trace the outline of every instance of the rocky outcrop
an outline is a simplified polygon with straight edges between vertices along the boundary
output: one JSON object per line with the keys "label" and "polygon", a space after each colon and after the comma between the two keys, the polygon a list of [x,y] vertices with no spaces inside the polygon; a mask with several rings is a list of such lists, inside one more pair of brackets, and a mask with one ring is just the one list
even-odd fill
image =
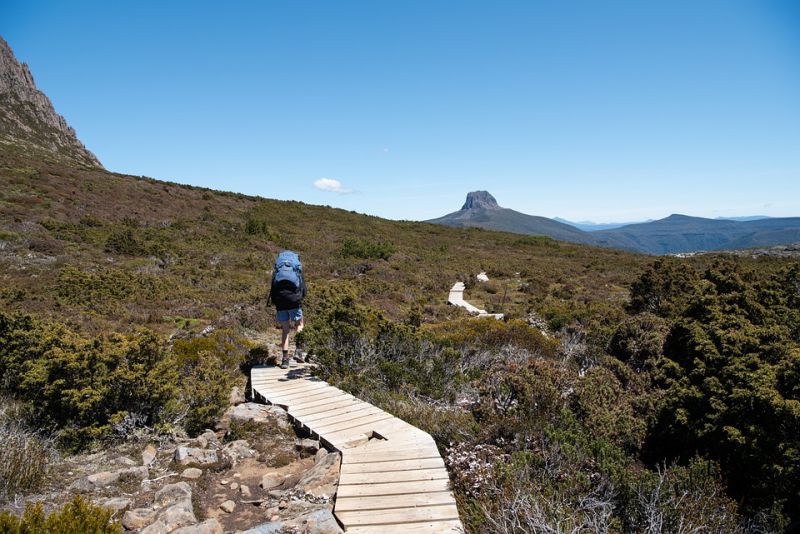
{"label": "rocky outcrop", "polygon": [[102,167],[97,158],[79,141],[73,128],[69,126],[64,118],[56,112],[49,98],[36,87],[27,64],[18,62],[7,42],[0,36],[0,143],[38,149],[57,157],[92,167]]}
{"label": "rocky outcrop", "polygon": [[468,193],[465,203],[462,207],[461,210],[480,209],[501,209],[496,200],[488,191],[476,191]]}

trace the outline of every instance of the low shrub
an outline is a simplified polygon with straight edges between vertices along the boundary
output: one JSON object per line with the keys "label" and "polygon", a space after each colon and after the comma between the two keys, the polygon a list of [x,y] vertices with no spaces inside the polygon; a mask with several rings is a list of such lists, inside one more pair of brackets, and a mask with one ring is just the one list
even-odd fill
{"label": "low shrub", "polygon": [[39,490],[47,479],[52,463],[57,455],[52,440],[24,425],[22,414],[14,402],[0,401],[0,457],[0,501],[12,498],[18,495],[31,493]]}
{"label": "low shrub", "polygon": [[88,503],[79,496],[59,510],[46,515],[41,505],[28,506],[21,517],[17,517],[6,511],[0,513],[0,532],[11,534],[106,534],[122,534],[121,526],[111,521],[113,513],[111,510]]}
{"label": "low shrub", "polygon": [[383,241],[373,241],[365,239],[347,238],[343,240],[340,254],[344,257],[352,257],[364,259],[380,259],[387,260],[396,252],[396,248],[392,243]]}

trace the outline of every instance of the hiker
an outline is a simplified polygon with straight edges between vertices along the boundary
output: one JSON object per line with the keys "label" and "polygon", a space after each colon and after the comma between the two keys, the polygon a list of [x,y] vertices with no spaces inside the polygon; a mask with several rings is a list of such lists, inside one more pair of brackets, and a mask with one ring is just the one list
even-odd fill
{"label": "hiker", "polygon": [[[306,294],[306,287],[303,276],[301,263],[297,253],[287,250],[281,252],[275,261],[268,303],[271,301],[276,306],[276,319],[282,330],[281,342],[282,356],[280,367],[284,369],[288,368],[290,363],[289,350],[289,335],[293,327],[298,334],[303,330],[304,322],[302,307],[302,301]],[[296,347],[294,356],[297,361],[303,362],[303,354],[296,340]]]}

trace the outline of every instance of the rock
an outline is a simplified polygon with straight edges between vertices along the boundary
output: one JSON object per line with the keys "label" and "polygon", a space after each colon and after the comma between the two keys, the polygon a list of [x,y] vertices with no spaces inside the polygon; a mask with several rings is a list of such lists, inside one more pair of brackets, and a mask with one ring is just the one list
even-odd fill
{"label": "rock", "polygon": [[220,445],[217,437],[215,433],[211,430],[206,429],[200,436],[199,435],[196,439],[200,447],[204,449],[209,447],[216,448]]}
{"label": "rock", "polygon": [[198,468],[186,468],[181,474],[181,478],[192,480],[200,478],[204,472]]}
{"label": "rock", "polygon": [[252,493],[249,487],[249,486],[242,484],[239,488],[240,493],[243,498],[250,498],[252,495]]}
{"label": "rock", "polygon": [[250,421],[258,423],[267,423],[276,420],[280,428],[289,428],[291,425],[288,420],[287,412],[281,408],[276,406],[270,406],[251,402],[237,405],[229,409],[226,414],[232,422],[244,423]]}
{"label": "rock", "polygon": [[318,463],[328,455],[328,451],[324,448],[321,448],[316,452],[315,457],[315,463]]}
{"label": "rock", "polygon": [[181,446],[176,449],[175,456],[175,461],[182,465],[192,464],[205,465],[210,465],[218,462],[217,450],[211,450]]}
{"label": "rock", "polygon": [[118,497],[108,499],[101,503],[101,506],[112,510],[116,512],[124,510],[128,508],[132,502],[132,500],[127,498]]}
{"label": "rock", "polygon": [[239,479],[241,478],[241,474],[237,472],[238,473],[234,473],[233,476],[234,479]]}
{"label": "rock", "polygon": [[149,474],[149,469],[145,466],[135,466],[137,467],[132,467],[121,470],[116,473],[120,478],[125,479],[138,479],[143,480],[147,478]]}
{"label": "rock", "polygon": [[244,393],[240,387],[234,386],[231,390],[229,397],[229,401],[230,405],[235,406],[244,403],[246,399]]}
{"label": "rock", "polygon": [[169,532],[177,528],[195,524],[198,520],[194,514],[190,496],[189,499],[171,506],[159,514],[159,520],[165,524]]}
{"label": "rock", "polygon": [[120,456],[114,460],[114,464],[115,463],[129,467],[138,465],[136,463],[136,462],[129,458],[124,456]]}
{"label": "rock", "polygon": [[223,486],[227,486],[229,483],[230,482],[226,479],[221,479],[219,482],[219,484]]}
{"label": "rock", "polygon": [[235,510],[236,506],[235,502],[231,500],[227,500],[220,505],[220,509],[227,513],[231,513]]}
{"label": "rock", "polygon": [[89,482],[96,487],[103,487],[114,483],[118,480],[120,476],[119,472],[111,472],[105,471],[99,473],[93,474],[86,477]]}
{"label": "rock", "polygon": [[89,481],[87,477],[83,477],[76,480],[69,486],[68,490],[78,493],[87,493],[92,491],[95,489],[95,485]]}
{"label": "rock", "polygon": [[324,508],[301,515],[286,523],[286,527],[294,527],[300,529],[306,534],[342,534],[343,532],[338,523],[329,509]]}
{"label": "rock", "polygon": [[171,533],[169,534],[223,534],[223,527],[215,517],[204,521],[196,525],[188,526],[179,528]]}
{"label": "rock", "polygon": [[241,534],[277,534],[281,532],[284,527],[284,523],[276,521],[266,523],[241,532]]}
{"label": "rock", "polygon": [[462,210],[479,209],[501,209],[496,200],[491,194],[486,191],[475,191],[468,193],[465,203],[462,207]]}
{"label": "rock", "polygon": [[229,487],[230,487],[231,490],[235,491],[239,488],[239,484],[236,482],[232,482]]}
{"label": "rock", "polygon": [[315,454],[319,450],[320,446],[319,441],[311,439],[305,438],[302,439],[298,438],[295,445],[296,449],[306,453]]}
{"label": "rock", "polygon": [[61,158],[65,157],[80,164],[95,168],[103,168],[96,157],[78,139],[74,129],[70,127],[64,118],[56,112],[49,98],[36,87],[33,77],[27,65],[18,61],[7,42],[0,37],[0,93],[3,97],[3,111],[0,126],[4,144],[33,145],[54,156]]}
{"label": "rock", "polygon": [[163,521],[159,519],[153,523],[143,528],[139,532],[139,534],[168,534],[169,532],[167,525]]}
{"label": "rock", "polygon": [[156,511],[148,508],[139,508],[126,511],[122,518],[121,522],[123,527],[128,530],[132,530],[141,528],[150,523],[156,518]]}
{"label": "rock", "polygon": [[252,458],[256,456],[256,452],[250,448],[249,443],[245,440],[236,440],[225,445],[222,450],[224,456],[229,459],[232,463],[236,463],[241,459],[248,458]]}
{"label": "rock", "polygon": [[310,469],[303,473],[297,483],[297,487],[303,491],[316,497],[325,497],[329,498],[333,496],[336,490],[338,483],[341,457],[339,453],[330,453],[326,455]]}
{"label": "rock", "polygon": [[192,491],[190,486],[185,482],[180,482],[167,485],[155,493],[154,500],[157,506],[164,507],[178,503],[183,502],[188,500],[191,504]]}
{"label": "rock", "polygon": [[261,488],[267,490],[275,488],[281,485],[286,477],[273,473],[269,473],[264,475],[263,476],[260,485]]}
{"label": "rock", "polygon": [[142,463],[145,466],[149,466],[153,463],[155,459],[157,454],[157,450],[152,444],[148,444],[145,448],[141,453]]}
{"label": "rock", "polygon": [[280,499],[284,496],[286,492],[283,490],[270,490],[268,493],[269,497],[273,498],[274,499]]}

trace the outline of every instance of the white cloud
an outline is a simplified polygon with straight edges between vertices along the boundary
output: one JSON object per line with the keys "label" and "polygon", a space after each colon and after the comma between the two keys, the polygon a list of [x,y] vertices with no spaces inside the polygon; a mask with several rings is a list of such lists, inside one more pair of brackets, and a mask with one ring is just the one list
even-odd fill
{"label": "white cloud", "polygon": [[342,183],[338,180],[324,177],[317,180],[313,183],[314,187],[323,191],[327,191],[332,192],[343,194],[353,193],[354,191],[352,189],[344,187]]}

